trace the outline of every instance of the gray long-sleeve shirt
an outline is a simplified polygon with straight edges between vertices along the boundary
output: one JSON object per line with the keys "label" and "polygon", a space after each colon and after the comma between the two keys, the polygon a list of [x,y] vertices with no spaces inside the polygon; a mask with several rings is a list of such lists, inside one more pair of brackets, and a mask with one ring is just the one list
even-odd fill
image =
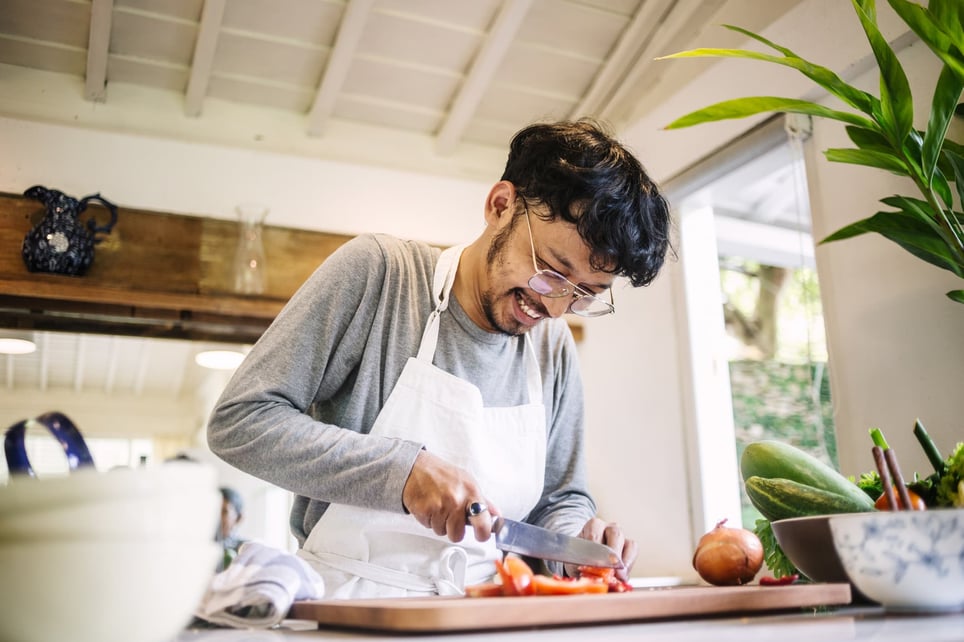
{"label": "gray long-sleeve shirt", "polygon": [[[207,430],[210,449],[231,465],[296,494],[289,526],[301,546],[330,503],[341,503],[403,513],[402,491],[421,443],[368,434],[410,356],[415,356],[433,303],[430,289],[440,250],[423,243],[404,241],[383,235],[362,235],[343,245],[304,283],[252,349],[223,392],[211,416]],[[564,319],[546,320],[529,331],[542,374],[546,412],[547,454],[543,494],[526,521],[575,535],[596,510],[586,488],[583,442],[583,394],[574,341]],[[453,296],[447,311],[442,314],[434,365],[479,387],[485,406],[505,406],[526,403],[524,339],[485,331],[472,322]]]}

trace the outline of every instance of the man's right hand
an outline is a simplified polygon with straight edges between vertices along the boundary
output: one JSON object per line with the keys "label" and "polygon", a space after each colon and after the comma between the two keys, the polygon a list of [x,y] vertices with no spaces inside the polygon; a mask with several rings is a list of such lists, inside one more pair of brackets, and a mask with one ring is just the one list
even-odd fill
{"label": "man's right hand", "polygon": [[454,542],[459,542],[464,538],[468,506],[476,501],[484,504],[489,509],[470,519],[477,540],[486,541],[491,535],[493,518],[501,513],[484,495],[472,475],[463,469],[453,465],[426,450],[422,450],[419,454],[403,490],[403,504],[419,523]]}

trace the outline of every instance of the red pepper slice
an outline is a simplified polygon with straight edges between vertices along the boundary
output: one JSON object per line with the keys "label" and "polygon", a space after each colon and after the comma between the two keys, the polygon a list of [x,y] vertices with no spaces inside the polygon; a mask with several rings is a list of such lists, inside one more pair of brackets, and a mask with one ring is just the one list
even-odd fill
{"label": "red pepper slice", "polygon": [[798,573],[777,578],[768,576],[761,577],[759,581],[760,585],[769,586],[791,585],[799,579]]}

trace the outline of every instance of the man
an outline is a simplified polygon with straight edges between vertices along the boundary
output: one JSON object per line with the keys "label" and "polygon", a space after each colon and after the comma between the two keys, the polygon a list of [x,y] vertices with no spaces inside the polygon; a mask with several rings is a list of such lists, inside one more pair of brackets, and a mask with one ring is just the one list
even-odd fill
{"label": "man", "polygon": [[240,548],[244,541],[237,536],[236,530],[243,517],[244,509],[243,500],[238,492],[231,487],[223,486],[219,488],[222,498],[220,513],[220,518],[216,535],[216,541],[222,545],[223,553],[216,570],[223,570],[236,558]]}
{"label": "man", "polygon": [[377,235],[360,235],[335,252],[298,291],[248,355],[219,400],[207,429],[211,448],[227,462],[296,494],[290,524],[303,556],[324,577],[326,599],[460,593],[465,585],[490,579],[497,556],[490,528],[498,514],[608,544],[622,555],[627,573],[637,555],[636,546],[617,526],[598,519],[586,486],[583,446],[583,394],[574,341],[562,316],[566,311],[592,317],[615,311],[610,288],[618,275],[641,287],[656,277],[669,247],[669,212],[666,204],[636,158],[592,122],[584,121],[532,125],[514,136],[503,178],[492,187],[484,203],[485,230],[475,242],[440,252],[426,244]]}

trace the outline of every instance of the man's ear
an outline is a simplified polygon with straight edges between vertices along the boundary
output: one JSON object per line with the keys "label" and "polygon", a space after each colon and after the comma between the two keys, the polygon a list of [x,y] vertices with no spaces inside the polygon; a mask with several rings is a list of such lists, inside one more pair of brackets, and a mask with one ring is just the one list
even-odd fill
{"label": "man's ear", "polygon": [[510,181],[498,181],[490,190],[485,203],[485,218],[486,224],[498,228],[511,221],[515,209],[516,193],[515,186]]}

